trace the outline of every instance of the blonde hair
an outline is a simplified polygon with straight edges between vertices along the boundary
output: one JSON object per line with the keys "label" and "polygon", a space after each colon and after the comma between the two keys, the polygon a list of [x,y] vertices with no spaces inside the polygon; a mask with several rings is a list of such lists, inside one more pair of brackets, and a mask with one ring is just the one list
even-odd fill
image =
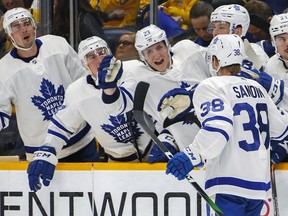
{"label": "blonde hair", "polygon": [[232,75],[239,74],[241,71],[241,65],[239,64],[233,64],[231,65],[222,67],[222,69],[230,71]]}

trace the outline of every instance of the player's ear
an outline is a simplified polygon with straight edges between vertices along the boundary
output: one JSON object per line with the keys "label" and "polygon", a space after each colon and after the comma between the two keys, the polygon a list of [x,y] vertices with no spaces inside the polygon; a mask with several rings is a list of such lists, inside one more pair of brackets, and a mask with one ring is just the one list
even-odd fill
{"label": "player's ear", "polygon": [[242,29],[241,25],[238,25],[235,30],[234,33],[235,34],[239,36],[243,35],[242,34]]}
{"label": "player's ear", "polygon": [[212,65],[213,69],[217,69],[219,66],[219,61],[216,56],[212,56]]}

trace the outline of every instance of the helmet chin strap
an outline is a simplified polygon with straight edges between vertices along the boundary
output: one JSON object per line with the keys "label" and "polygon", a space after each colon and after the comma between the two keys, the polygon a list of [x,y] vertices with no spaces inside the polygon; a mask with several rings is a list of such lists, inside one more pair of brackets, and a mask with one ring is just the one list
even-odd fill
{"label": "helmet chin strap", "polygon": [[219,65],[217,69],[214,69],[211,64],[210,69],[210,74],[213,76],[217,76],[219,71],[221,67],[219,63]]}
{"label": "helmet chin strap", "polygon": [[[15,48],[22,50],[27,51],[31,50],[33,46],[33,42],[31,46],[27,48],[19,46],[11,35],[11,32],[9,32],[9,37],[11,38],[11,42]],[[36,38],[36,29],[35,27],[34,34],[35,32],[34,38],[34,42]]]}
{"label": "helmet chin strap", "polygon": [[288,64],[288,60],[284,59],[279,53],[276,53],[276,54],[280,60],[284,61],[283,62]]}
{"label": "helmet chin strap", "polygon": [[33,44],[29,47],[27,48],[18,46],[16,42],[15,42],[13,38],[11,41],[15,48],[16,47],[18,49],[22,50],[27,51],[31,50],[33,46]]}

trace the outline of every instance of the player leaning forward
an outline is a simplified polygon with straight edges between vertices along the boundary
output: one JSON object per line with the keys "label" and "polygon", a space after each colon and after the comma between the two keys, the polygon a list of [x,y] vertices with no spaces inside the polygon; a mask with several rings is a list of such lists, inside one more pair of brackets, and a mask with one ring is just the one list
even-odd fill
{"label": "player leaning forward", "polygon": [[[108,114],[116,116],[133,108],[133,98],[137,84],[141,81],[149,83],[150,87],[148,91],[144,106],[144,110],[153,117],[161,126],[167,117],[167,113],[161,113],[157,112],[157,105],[163,94],[172,88],[193,86],[196,83],[210,76],[208,66],[205,61],[205,53],[201,48],[191,41],[187,40],[180,41],[171,48],[165,33],[163,30],[154,25],[150,25],[140,30],[136,33],[136,41],[135,46],[139,54],[142,61],[129,61],[123,63],[123,76],[127,74],[121,86],[117,86],[117,76],[108,74],[104,67],[98,73],[99,81],[103,89],[103,94],[102,98],[107,108]],[[191,134],[196,134],[199,128],[195,123],[187,121],[181,121],[166,127],[175,139],[177,144],[180,143],[183,145],[190,143],[192,138]],[[184,137],[183,131],[188,132]],[[157,159],[150,160],[156,163]],[[116,79],[109,80],[111,77]],[[193,132],[190,131],[193,126]]]}
{"label": "player leaning forward", "polygon": [[[214,197],[216,203],[225,215],[241,216],[250,215],[259,215],[263,205],[268,196],[267,192],[270,188],[270,137],[281,140],[287,129],[288,118],[286,112],[279,111],[264,88],[256,82],[239,76],[240,68],[243,58],[243,43],[239,36],[233,35],[218,35],[212,41],[208,49],[207,55],[210,60],[211,74],[215,76],[201,82],[194,92],[175,89],[165,94],[158,105],[161,112],[172,104],[176,110],[188,110],[194,106],[196,114],[200,121],[202,127],[192,143],[181,152],[177,153],[168,163],[166,173],[173,175],[181,181],[195,167],[200,166],[204,161],[206,165],[205,188],[209,196]],[[176,95],[182,98],[182,103],[174,104]]]}
{"label": "player leaning forward", "polygon": [[[136,121],[132,119],[131,123],[133,130],[132,132],[128,126],[125,112],[116,117],[110,116],[105,112],[105,107],[101,98],[102,93],[97,82],[97,76],[99,64],[106,63],[102,61],[104,57],[112,54],[106,42],[99,37],[93,36],[82,41],[79,45],[79,56],[90,74],[75,81],[68,87],[65,93],[65,100],[63,105],[53,117],[52,121],[48,128],[49,129],[43,146],[54,148],[58,154],[68,139],[84,125],[88,122],[95,132],[97,139],[109,157],[109,161],[128,162],[139,162],[138,156],[144,159],[151,147],[150,137],[144,133]],[[30,163],[28,171],[30,187],[35,191],[39,189],[39,177],[44,175],[43,184],[48,186],[47,182],[52,180],[55,167],[52,161],[37,160]],[[139,149],[138,153],[133,146],[133,138],[132,133],[136,138]],[[113,59],[115,64],[115,57]]]}

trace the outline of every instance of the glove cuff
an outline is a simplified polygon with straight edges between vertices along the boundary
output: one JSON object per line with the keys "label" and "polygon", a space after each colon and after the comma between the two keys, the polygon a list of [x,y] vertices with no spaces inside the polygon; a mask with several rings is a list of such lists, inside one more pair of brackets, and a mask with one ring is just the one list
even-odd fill
{"label": "glove cuff", "polygon": [[56,153],[55,148],[48,146],[41,146],[38,151],[35,151],[34,153],[34,157],[32,161],[41,160],[47,161],[48,162],[56,166],[58,162],[58,160],[56,156]]}
{"label": "glove cuff", "polygon": [[164,143],[165,142],[172,146],[176,151],[177,153],[178,151],[178,147],[174,138],[168,130],[163,130],[159,136],[158,137],[159,140]]}
{"label": "glove cuff", "polygon": [[203,166],[203,162],[201,157],[197,150],[196,149],[189,146],[190,147],[186,147],[183,151],[187,156],[190,160],[193,166],[196,167],[201,167]]}

